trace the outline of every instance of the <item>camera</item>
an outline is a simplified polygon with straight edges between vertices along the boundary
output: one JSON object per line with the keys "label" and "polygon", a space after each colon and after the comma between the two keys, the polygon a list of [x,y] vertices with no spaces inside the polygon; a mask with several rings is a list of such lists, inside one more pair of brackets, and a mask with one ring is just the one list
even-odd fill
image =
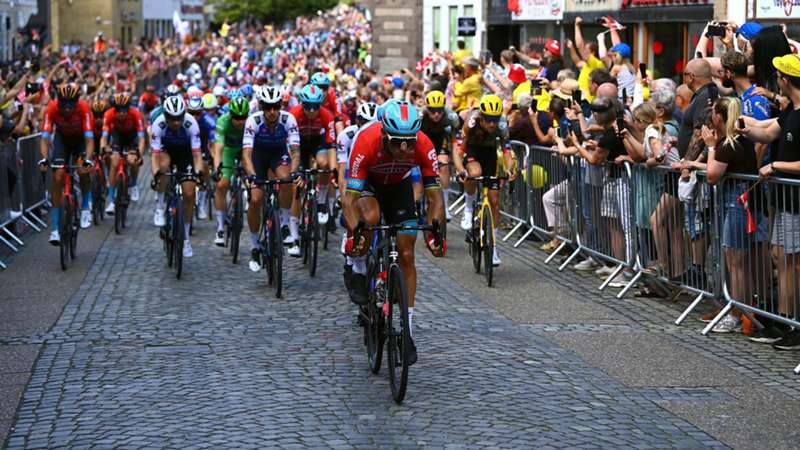
{"label": "camera", "polygon": [[710,38],[713,37],[724,37],[726,32],[727,22],[715,22],[710,24],[709,24],[707,29],[706,36]]}

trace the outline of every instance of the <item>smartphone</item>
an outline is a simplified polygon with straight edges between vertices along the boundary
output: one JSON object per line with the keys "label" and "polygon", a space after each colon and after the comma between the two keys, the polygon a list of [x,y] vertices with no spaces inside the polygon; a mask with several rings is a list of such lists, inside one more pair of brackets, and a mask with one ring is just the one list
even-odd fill
{"label": "smartphone", "polygon": [[563,132],[561,128],[562,127],[556,127],[556,135],[561,139],[565,139],[564,133]]}
{"label": "smartphone", "polygon": [[726,33],[726,23],[718,23],[716,24],[712,24],[707,27],[706,37],[710,38],[713,37],[724,37]]}
{"label": "smartphone", "polygon": [[624,115],[624,111],[625,110],[621,109],[617,112],[616,121],[617,129],[620,136],[625,128]]}
{"label": "smartphone", "polygon": [[622,93],[622,98],[623,108],[626,108],[627,106],[628,95],[627,94],[627,88],[623,88]]}
{"label": "smartphone", "polygon": [[582,91],[579,89],[577,89],[572,92],[572,99],[575,104],[581,104],[582,100]]}
{"label": "smartphone", "polygon": [[578,120],[575,120],[570,122],[572,131],[575,135],[578,140],[579,143],[582,143],[584,141],[584,137],[581,130],[580,124]]}
{"label": "smartphone", "polygon": [[745,122],[743,118],[741,117],[737,119],[738,124],[738,128],[740,129],[744,129],[745,127]]}
{"label": "smartphone", "polygon": [[533,79],[532,81],[531,79],[531,95],[535,97],[541,95],[541,87],[540,89],[541,84],[541,80],[537,79]]}
{"label": "smartphone", "polygon": [[703,57],[702,53],[698,51],[697,53],[696,51],[696,59],[702,59]]}
{"label": "smartphone", "polygon": [[487,50],[483,52],[483,62],[486,66],[491,64],[493,60],[493,56],[491,51]]}
{"label": "smartphone", "polygon": [[567,109],[568,108],[572,108],[573,104],[573,99],[570,98],[566,100]]}
{"label": "smartphone", "polygon": [[647,71],[647,64],[645,63],[640,63],[639,65],[639,69],[641,77],[643,80],[647,78],[646,69]]}

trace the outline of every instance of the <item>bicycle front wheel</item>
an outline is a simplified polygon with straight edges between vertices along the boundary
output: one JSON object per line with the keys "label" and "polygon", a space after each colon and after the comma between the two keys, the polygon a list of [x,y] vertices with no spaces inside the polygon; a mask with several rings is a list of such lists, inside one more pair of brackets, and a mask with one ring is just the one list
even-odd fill
{"label": "bicycle front wheel", "polygon": [[320,236],[320,226],[318,220],[318,206],[316,201],[312,201],[313,206],[310,208],[308,234],[308,267],[310,276],[314,277],[316,273],[318,251]]}
{"label": "bicycle front wheel", "polygon": [[59,245],[60,257],[60,264],[63,271],[67,270],[67,264],[69,260],[69,254],[71,222],[71,218],[69,213],[67,204],[68,200],[63,197],[59,215],[60,222],[59,225],[60,241]]}
{"label": "bicycle front wheel", "polygon": [[70,258],[74,260],[76,258],[77,244],[78,233],[80,229],[80,215],[79,215],[76,203],[72,201],[69,206],[71,219],[70,218],[71,228],[70,226],[69,242]]}
{"label": "bicycle front wheel", "polygon": [[387,299],[389,307],[385,318],[387,335],[387,360],[392,396],[395,402],[399,404],[403,401],[407,390],[409,364],[408,355],[411,340],[408,319],[408,313],[407,292],[404,277],[399,265],[394,264],[389,268],[388,279],[388,292]]}
{"label": "bicycle front wheel", "polygon": [[490,209],[487,207],[482,216],[482,235],[481,244],[484,262],[484,273],[487,284],[487,286],[491,287],[493,282],[493,255],[495,246],[492,214]]}
{"label": "bicycle front wheel", "polygon": [[482,256],[481,249],[482,230],[481,229],[478,221],[474,221],[471,229],[469,232],[469,251],[471,256],[475,273],[480,273]]}
{"label": "bicycle front wheel", "polygon": [[174,261],[177,279],[181,278],[183,266],[183,252],[185,236],[183,210],[183,200],[180,196],[176,199],[174,213],[173,241],[174,257]]}
{"label": "bicycle front wheel", "polygon": [[281,226],[279,208],[277,204],[274,204],[272,210],[272,215],[270,235],[271,240],[270,244],[273,250],[274,272],[274,282],[276,297],[281,299],[282,293],[283,249],[281,235]]}
{"label": "bicycle front wheel", "polygon": [[381,364],[384,340],[383,337],[383,312],[381,307],[386,299],[386,287],[384,283],[377,284],[378,276],[378,268],[377,264],[373,264],[369,272],[370,276],[368,281],[370,288],[368,304],[359,309],[364,323],[364,337],[368,363],[371,372],[375,374],[379,372]]}
{"label": "bicycle front wheel", "polygon": [[120,178],[117,182],[115,198],[114,200],[115,206],[115,219],[114,230],[117,235],[121,234],[122,230],[124,226],[124,211],[125,205],[124,196],[126,195],[125,190],[125,182]]}
{"label": "bicycle front wheel", "polygon": [[243,226],[243,198],[241,189],[237,189],[234,193],[232,200],[234,203],[232,210],[233,210],[233,216],[230,220],[231,226],[231,246],[232,260],[234,264],[238,264],[240,238]]}

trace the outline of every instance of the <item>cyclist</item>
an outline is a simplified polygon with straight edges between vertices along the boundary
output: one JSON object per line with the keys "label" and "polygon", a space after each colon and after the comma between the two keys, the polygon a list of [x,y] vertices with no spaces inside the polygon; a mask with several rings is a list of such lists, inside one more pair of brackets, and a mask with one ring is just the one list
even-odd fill
{"label": "cyclist", "polygon": [[311,78],[311,84],[318,87],[323,91],[324,97],[323,106],[333,115],[335,132],[337,137],[341,133],[344,127],[344,116],[337,98],[335,90],[331,85],[331,80],[324,72],[315,72]]}
{"label": "cyclist", "polygon": [[[94,148],[93,123],[89,105],[79,98],[79,87],[73,83],[65,83],[57,88],[57,99],[51,100],[45,108],[40,153],[42,159],[37,163],[41,171],[45,172],[50,165],[48,157],[50,141],[53,146],[53,162],[57,165],[69,165],[82,159],[85,170],[79,172],[82,197],[80,224],[81,228],[88,228],[91,224],[90,200],[91,194],[89,174]],[[54,245],[60,245],[60,209],[62,202],[62,194],[67,172],[62,168],[54,172],[51,193],[52,197],[51,222],[52,229],[49,242]]]}
{"label": "cyclist", "polygon": [[149,123],[151,124],[155,122],[155,120],[163,114],[163,103],[168,97],[180,95],[181,90],[180,87],[175,84],[169,84],[164,90],[162,97],[162,104],[154,108],[151,112],[149,116]]}
{"label": "cyclist", "polygon": [[[358,107],[354,124],[347,127],[337,136],[337,154],[339,185],[340,193],[344,195],[348,170],[347,166],[349,159],[351,148],[359,130],[367,124],[375,120],[378,106],[372,102],[365,102]],[[359,293],[353,286],[356,284],[361,285],[366,283],[366,267],[361,267],[364,263],[363,258],[357,259],[358,269],[354,273],[353,269],[354,259],[346,254],[346,259],[343,276],[345,284],[352,300],[356,303],[364,303],[357,298]],[[343,247],[345,243],[346,235],[343,235]]]}
{"label": "cyclist", "polygon": [[[311,158],[314,157],[318,169],[329,169],[329,162],[333,166],[334,159],[329,159],[329,153],[335,152],[333,117],[331,113],[322,106],[324,99],[324,93],[314,85],[309,84],[302,89],[299,98],[301,103],[289,111],[296,119],[300,135],[300,154],[302,167],[311,169]],[[319,188],[317,192],[318,212],[318,221],[320,225],[326,225],[329,218],[327,205],[329,174],[319,174]],[[299,222],[300,201],[296,200],[293,205],[290,224]],[[289,243],[299,240],[299,234],[290,234],[284,243]]]}
{"label": "cyclist", "polygon": [[[188,98],[187,107],[189,114],[193,116],[197,122],[200,130],[201,150],[204,164],[208,164],[211,162],[210,143],[214,141],[214,135],[216,127],[216,121],[209,115],[205,113],[202,97],[201,95],[195,95]],[[198,218],[202,220],[208,219],[207,194],[207,185],[204,181],[198,195]],[[200,173],[201,180],[205,181],[207,175],[204,171]]]}
{"label": "cyclist", "polygon": [[[157,203],[154,214],[154,224],[159,227],[164,226],[166,202],[164,193],[168,186],[165,174],[170,172],[173,165],[182,173],[192,171],[196,173],[201,171],[203,167],[199,127],[192,115],[186,115],[186,106],[182,97],[175,95],[167,98],[162,105],[164,110],[162,115],[151,125],[151,143],[152,153],[151,166],[153,174],[153,186],[157,188]],[[185,181],[182,185],[182,193],[185,205],[184,212],[184,238],[183,257],[191,257],[193,253],[189,233],[195,198],[196,183],[192,181]]]}
{"label": "cyclist", "polygon": [[130,171],[129,190],[131,200],[135,202],[139,200],[139,192],[137,182],[141,156],[145,150],[144,128],[143,117],[137,108],[130,106],[130,97],[124,93],[114,95],[114,107],[107,110],[104,115],[100,149],[110,148],[110,157],[108,175],[109,184],[108,193],[108,204],[105,211],[108,214],[115,214],[115,200],[117,176],[116,168],[119,163],[119,158],[124,155],[127,159]]}
{"label": "cyclist", "polygon": [[441,91],[433,90],[425,96],[426,107],[423,111],[421,131],[431,139],[438,155],[440,182],[443,190],[444,206],[446,218],[449,222],[451,216],[448,207],[448,200],[450,177],[449,161],[450,157],[450,146],[459,127],[460,120],[457,114],[450,109],[445,107],[445,95]]}
{"label": "cyclist", "polygon": [[[421,122],[417,112],[411,103],[403,101],[390,101],[385,104],[380,120],[369,124],[359,132],[353,144],[348,166],[349,170],[347,189],[343,198],[343,208],[348,236],[345,247],[347,253],[355,257],[353,271],[364,275],[366,267],[362,262],[370,240],[363,236],[353,237],[354,230],[361,219],[368,224],[378,224],[382,213],[386,223],[417,225],[412,185],[408,175],[413,167],[419,166],[423,177],[428,203],[427,215],[429,222],[436,218],[443,218],[443,204],[438,179],[436,152],[429,138],[420,132]],[[413,330],[412,326],[416,285],[416,272],[414,261],[415,232],[401,232],[398,236],[398,247],[400,254],[400,264],[404,273],[408,296],[409,314],[409,328]],[[428,235],[426,241],[434,255],[443,256],[446,250],[446,241],[437,247],[432,236]],[[367,288],[364,282],[354,286],[357,292],[357,299],[363,302],[367,297]],[[416,348],[412,339],[409,358],[411,365],[416,361]]]}
{"label": "cyclist", "polygon": [[238,97],[228,102],[228,112],[217,119],[216,124],[214,151],[213,155],[215,167],[215,178],[218,179],[215,195],[215,215],[217,223],[217,230],[214,241],[217,246],[225,246],[224,228],[227,205],[227,194],[230,184],[230,179],[234,171],[235,161],[241,157],[241,153],[245,123],[250,111],[249,103],[243,97]]}
{"label": "cyclist", "polygon": [[[503,109],[502,102],[498,96],[491,94],[481,97],[478,111],[471,111],[468,115],[463,127],[463,145],[454,149],[454,162],[456,170],[462,180],[467,176],[497,176],[497,157],[498,139],[503,148],[503,157],[506,168],[513,168],[513,159],[508,142],[508,129],[502,118]],[[465,203],[464,214],[460,225],[463,230],[467,231],[471,229],[473,217],[473,204],[476,194],[476,181],[464,180],[465,194]],[[489,185],[489,200],[493,217],[499,222],[499,182],[494,182]],[[496,248],[493,255],[493,265],[498,266],[502,263]],[[517,174],[515,170],[509,170],[509,180],[513,181]]]}
{"label": "cyclist", "polygon": [[[295,117],[281,109],[281,91],[279,87],[265,86],[256,90],[255,94],[259,104],[260,111],[248,117],[246,124],[243,142],[242,161],[247,174],[260,180],[273,179],[287,179],[292,171],[297,170],[300,164],[299,155],[300,137]],[[259,229],[261,220],[261,208],[264,201],[264,192],[259,189],[251,189],[250,194],[249,207],[247,213],[251,244],[251,259],[248,265],[252,271],[258,272],[262,265],[261,256],[262,252],[258,240]],[[293,189],[280,189],[279,194],[281,228],[285,225],[289,225],[289,218],[293,195]],[[290,256],[300,256],[300,248],[296,241],[288,251]]]}
{"label": "cyclist", "polygon": [[155,92],[155,86],[151,85],[147,85],[144,92],[140,96],[138,104],[138,109],[144,114],[149,115],[159,104],[159,99]]}
{"label": "cyclist", "polygon": [[218,101],[216,97],[211,93],[207,93],[202,96],[203,107],[206,113],[212,117],[216,123],[218,108]]}

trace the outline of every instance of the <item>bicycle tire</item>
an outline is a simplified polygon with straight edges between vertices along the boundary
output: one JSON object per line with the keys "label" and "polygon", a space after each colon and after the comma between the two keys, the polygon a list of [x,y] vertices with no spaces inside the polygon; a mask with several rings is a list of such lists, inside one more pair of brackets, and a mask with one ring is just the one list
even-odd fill
{"label": "bicycle tire", "polygon": [[310,213],[308,235],[309,241],[308,245],[309,257],[309,261],[308,268],[310,277],[315,277],[317,265],[318,251],[320,236],[320,226],[318,220],[318,205],[316,201],[312,201],[312,205]]}
{"label": "bicycle tire", "polygon": [[241,189],[237,189],[232,198],[234,203],[233,208],[233,217],[231,220],[231,251],[233,264],[237,264],[239,259],[239,250],[240,238],[243,226],[243,213],[242,208],[243,201]]}
{"label": "bicycle tire", "polygon": [[215,220],[213,213],[214,209],[215,187],[216,189],[215,183],[209,174],[207,177],[207,190],[206,188],[207,196],[207,211],[209,212],[208,217],[209,221]]}
{"label": "bicycle tire", "polygon": [[91,177],[92,203],[92,218],[95,226],[99,225],[103,218],[104,208],[104,199],[102,189],[102,185],[97,174],[93,174]]}
{"label": "bicycle tire", "polygon": [[487,284],[487,286],[492,287],[493,279],[493,267],[494,237],[493,223],[491,210],[489,208],[485,208],[485,212],[482,216],[482,239],[481,244],[484,262],[484,273]]}
{"label": "bicycle tire", "polygon": [[66,198],[62,198],[62,205],[60,209],[59,217],[60,221],[59,226],[60,240],[59,244],[60,264],[62,271],[66,271],[68,267],[69,255],[70,224],[69,226],[70,219],[68,211],[67,200]]}
{"label": "bicycle tire", "polygon": [[123,226],[124,204],[124,189],[125,191],[124,184],[125,186],[124,180],[120,178],[117,180],[116,193],[114,201],[115,205],[115,220],[114,229],[116,234],[119,235],[121,234]]}
{"label": "bicycle tire", "polygon": [[481,229],[478,221],[474,221],[472,228],[468,233],[470,233],[469,250],[472,257],[473,267],[476,273],[480,273],[482,256],[481,251]]}
{"label": "bicycle tire", "polygon": [[[387,281],[388,285],[387,299],[389,303],[388,313],[386,317],[387,343],[387,366],[389,373],[390,385],[393,399],[397,404],[401,404],[405,396],[407,388],[409,367],[408,358],[408,351],[411,339],[408,321],[408,313],[407,292],[402,271],[398,264],[392,264],[389,268]],[[399,321],[399,330],[395,329],[394,321]]]}
{"label": "bicycle tire", "polygon": [[274,251],[272,258],[274,262],[274,283],[276,298],[282,298],[283,280],[282,274],[283,270],[283,249],[282,245],[279,209],[277,204],[274,204],[272,210],[272,226],[270,231],[271,245]]}
{"label": "bicycle tire", "polygon": [[80,217],[77,212],[77,206],[75,202],[73,196],[73,201],[70,202],[71,218],[71,227],[69,239],[69,249],[70,257],[73,261],[76,257],[78,233],[80,229]]}
{"label": "bicycle tire", "polygon": [[167,267],[171,268],[173,267],[174,253],[173,245],[174,245],[173,233],[173,229],[174,225],[172,222],[171,214],[167,213],[165,219],[165,224],[162,228],[162,233],[164,240],[164,249],[166,254],[167,262]]}
{"label": "bicycle tire", "polygon": [[175,216],[173,232],[174,240],[173,246],[174,250],[174,258],[176,274],[176,279],[180,279],[183,271],[183,253],[184,241],[186,238],[184,230],[183,205],[183,200],[181,196],[178,196],[175,201]]}
{"label": "bicycle tire", "polygon": [[276,281],[275,276],[275,268],[273,256],[275,250],[272,245],[273,241],[272,236],[270,213],[268,205],[263,205],[262,222],[259,241],[262,249],[262,267],[266,268],[267,277],[269,286],[274,286]]}
{"label": "bicycle tire", "polygon": [[376,286],[378,271],[378,264],[373,264],[369,272],[368,286],[374,287],[369,291],[369,300],[363,311],[365,323],[364,326],[364,335],[368,366],[370,370],[373,374],[377,374],[380,370],[382,359],[383,346],[384,342],[382,330],[382,311],[378,307],[379,302],[382,304],[385,299],[385,285],[378,290]]}
{"label": "bicycle tire", "polygon": [[310,227],[309,211],[310,205],[315,200],[309,196],[305,196],[301,207],[300,228],[300,240],[302,263],[304,265],[308,264],[309,244],[308,231]]}

